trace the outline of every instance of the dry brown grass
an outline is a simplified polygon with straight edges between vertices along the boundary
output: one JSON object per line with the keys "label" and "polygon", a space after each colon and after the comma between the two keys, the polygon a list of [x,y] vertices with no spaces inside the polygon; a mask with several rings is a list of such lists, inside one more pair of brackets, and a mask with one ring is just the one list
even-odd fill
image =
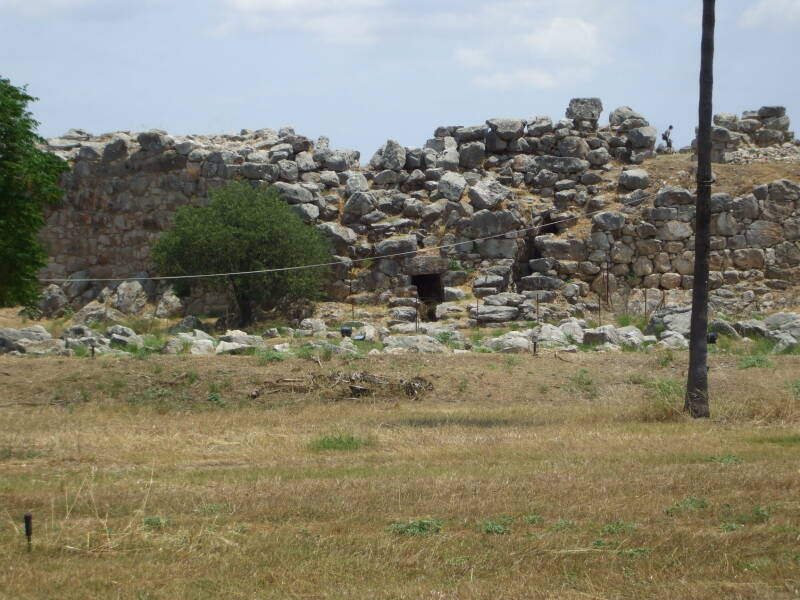
{"label": "dry brown grass", "polygon": [[[798,378],[798,357],[774,357],[774,368],[738,370],[735,355],[712,356],[713,421],[691,422],[676,411],[685,353],[663,354],[584,354],[540,357],[491,355],[382,357],[368,361],[314,363],[297,359],[261,367],[255,357],[200,357],[0,359],[1,402],[62,403],[56,406],[5,406],[0,417],[0,598],[797,598],[800,579],[798,445],[799,400],[787,385]],[[337,399],[323,392],[267,394],[251,400],[248,394],[263,381],[356,370],[428,378],[436,388],[419,402],[393,397]],[[354,435],[371,443],[352,451],[312,451],[309,443],[331,433]],[[391,523],[426,518],[441,519],[442,532],[425,536],[402,535],[386,530]],[[34,552],[26,554],[20,519],[26,510],[35,516]],[[665,511],[690,496],[707,500],[707,509]],[[486,520],[508,524],[507,536],[482,533]],[[639,524],[616,533],[601,530],[615,521]],[[753,518],[759,506],[769,511],[768,520]],[[744,522],[743,526],[727,533],[720,524]],[[216,391],[225,407],[207,400]],[[536,514],[543,523],[527,523],[524,517]]]}
{"label": "dry brown grass", "polygon": [[[779,179],[787,178],[796,182],[800,180],[800,162],[796,161],[772,162],[755,162],[748,164],[713,164],[713,170],[717,180],[711,189],[713,193],[723,192],[737,197],[751,192],[753,187]],[[661,185],[679,185],[693,191],[695,187],[695,181],[692,170],[696,165],[689,154],[675,154],[671,155],[662,155],[647,161],[642,165],[651,175],[651,187],[648,191],[656,192]]]}

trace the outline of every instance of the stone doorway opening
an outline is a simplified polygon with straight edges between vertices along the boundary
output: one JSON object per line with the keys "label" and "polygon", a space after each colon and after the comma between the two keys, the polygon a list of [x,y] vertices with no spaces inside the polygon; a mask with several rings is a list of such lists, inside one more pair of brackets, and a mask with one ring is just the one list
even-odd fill
{"label": "stone doorway opening", "polygon": [[444,301],[444,287],[441,273],[435,273],[433,274],[420,274],[411,276],[411,284],[417,288],[418,299],[422,303],[420,316],[423,320],[432,321],[436,320],[436,306]]}
{"label": "stone doorway opening", "polygon": [[519,280],[520,278],[532,274],[528,263],[532,260],[543,258],[540,248],[536,245],[536,239],[540,236],[552,234],[557,235],[559,232],[557,224],[551,223],[551,218],[548,213],[545,217],[543,222],[535,233],[528,236],[525,240],[525,248],[523,254],[514,265],[514,274],[515,280]]}

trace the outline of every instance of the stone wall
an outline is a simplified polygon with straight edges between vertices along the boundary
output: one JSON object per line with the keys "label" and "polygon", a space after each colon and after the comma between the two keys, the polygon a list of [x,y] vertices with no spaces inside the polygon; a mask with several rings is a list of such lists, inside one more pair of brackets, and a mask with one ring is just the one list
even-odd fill
{"label": "stone wall", "polygon": [[[422,147],[405,147],[389,139],[362,168],[357,151],[331,149],[326,137],[313,142],[290,129],[243,131],[237,136],[191,136],[174,138],[161,131],[94,136],[75,130],[48,145],[74,167],[65,179],[66,197],[63,205],[49,212],[43,238],[52,259],[44,275],[133,278],[149,271],[149,244],[165,229],[178,206],[203,202],[211,187],[239,178],[257,185],[273,184],[303,219],[327,234],[338,261],[328,290],[332,298],[377,303],[414,283],[414,277],[436,273],[447,287],[471,285],[476,296],[487,298],[512,291],[518,293],[494,303],[563,299],[575,304],[589,301],[592,292],[627,288],[691,289],[694,200],[686,189],[666,188],[651,196],[644,191],[650,184],[648,171],[631,164],[617,176],[613,164],[642,162],[653,155],[658,131],[629,106],[612,110],[606,126],[599,126],[603,106],[598,98],[572,99],[563,120],[493,118],[478,126],[440,126]],[[737,286],[740,282],[767,281],[774,287],[797,282],[800,187],[782,180],[758,188],[743,198],[714,195],[713,286]],[[91,300],[104,286],[66,285],[67,295],[75,304]]]}
{"label": "stone wall", "polygon": [[[757,110],[743,111],[741,119],[732,113],[721,113],[714,115],[712,131],[712,161],[723,163],[734,162],[741,157],[741,150],[749,148],[761,148],[776,147],[786,144],[794,145],[795,135],[790,129],[790,119],[784,106],[763,106]],[[692,148],[696,149],[696,139],[692,144]]]}

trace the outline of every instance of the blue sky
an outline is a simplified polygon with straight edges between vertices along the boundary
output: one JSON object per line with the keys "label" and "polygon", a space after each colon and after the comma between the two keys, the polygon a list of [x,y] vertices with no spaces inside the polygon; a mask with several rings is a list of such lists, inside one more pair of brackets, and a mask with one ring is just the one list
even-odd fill
{"label": "blue sky", "polygon": [[[604,122],[611,109],[626,103],[641,112],[660,129],[674,123],[678,144],[690,142],[696,122],[701,0],[133,0],[0,0],[0,74],[41,99],[32,107],[43,135],[50,138],[76,126],[96,133],[124,129],[163,128],[174,134],[238,132],[242,128],[294,126],[301,135],[330,137],[334,147],[359,149],[365,161],[389,137],[411,146],[423,144],[437,125],[473,125],[493,117],[562,116],[571,96],[598,96],[604,101]],[[714,110],[737,113],[767,104],[784,104],[800,130],[800,49],[800,0],[718,0]]]}

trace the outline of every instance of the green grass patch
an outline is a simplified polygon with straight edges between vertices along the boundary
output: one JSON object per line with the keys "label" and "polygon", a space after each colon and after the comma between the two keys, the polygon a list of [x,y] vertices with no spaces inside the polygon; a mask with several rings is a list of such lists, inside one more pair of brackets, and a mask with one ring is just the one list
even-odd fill
{"label": "green grass patch", "polygon": [[713,456],[709,457],[709,461],[715,463],[724,465],[735,464],[740,464],[744,462],[742,458],[732,455],[725,455],[723,456]]}
{"label": "green grass patch", "polygon": [[169,519],[162,517],[154,516],[149,517],[145,517],[142,524],[145,529],[151,531],[160,531],[164,529],[173,524]]}
{"label": "green grass patch", "polygon": [[490,535],[506,535],[511,533],[510,526],[512,522],[512,519],[508,517],[500,517],[494,520],[485,520],[481,522],[480,529],[482,533]]}
{"label": "green grass patch", "polygon": [[266,350],[262,349],[257,349],[253,354],[259,366],[265,366],[272,363],[284,361],[286,358],[285,354],[271,349]]}
{"label": "green grass patch", "polygon": [[658,360],[658,364],[661,368],[665,368],[671,365],[674,360],[674,355],[672,350],[668,349],[659,355]]}
{"label": "green grass patch", "polygon": [[5,460],[23,460],[36,458],[42,455],[42,453],[38,451],[29,449],[23,450],[14,449],[7,447],[0,447],[0,461]]}
{"label": "green grass patch", "polygon": [[455,332],[448,331],[444,331],[435,335],[435,338],[442,344],[452,349],[461,349],[463,344],[459,341]]}
{"label": "green grass patch", "polygon": [[685,394],[685,381],[673,378],[656,378],[646,384],[654,396],[661,399],[673,401],[682,400]]}
{"label": "green grass patch", "polygon": [[537,514],[531,514],[523,517],[523,519],[527,524],[532,525],[539,525],[544,523],[544,518]]}
{"label": "green grass patch", "polygon": [[402,535],[417,535],[422,536],[441,532],[443,521],[436,519],[421,519],[419,520],[412,520],[406,523],[393,523],[387,528],[390,532]]}
{"label": "green grass patch", "polygon": [[613,536],[633,533],[638,527],[638,523],[632,522],[626,522],[622,520],[618,520],[605,525],[601,529],[601,533],[605,535],[609,535]]}
{"label": "green grass patch", "polygon": [[587,399],[593,399],[598,397],[599,391],[596,383],[590,375],[587,369],[581,368],[574,375],[569,378],[569,382],[566,388],[569,392]]}
{"label": "green grass patch", "polygon": [[309,448],[313,451],[354,451],[366,446],[371,445],[371,440],[354,436],[350,434],[331,434],[312,440],[309,444]]}
{"label": "green grass patch", "polygon": [[351,340],[357,349],[360,354],[365,355],[373,349],[382,350],[384,346],[381,342],[376,341],[358,340]]}
{"label": "green grass patch", "polygon": [[553,524],[550,528],[550,530],[555,532],[567,530],[576,527],[576,523],[574,521],[565,519],[559,519],[553,523]]}
{"label": "green grass patch", "polygon": [[670,516],[686,512],[693,512],[704,509],[709,507],[709,503],[703,498],[692,497],[685,498],[666,510],[665,512]]}
{"label": "green grass patch", "polygon": [[752,441],[759,443],[770,443],[785,446],[800,446],[800,434],[789,434],[791,435],[779,436],[767,436],[755,438]]}
{"label": "green grass patch", "polygon": [[614,316],[618,327],[635,326],[643,332],[646,328],[649,321],[642,315],[621,314]]}
{"label": "green grass patch", "polygon": [[774,363],[763,355],[752,355],[750,356],[745,356],[741,358],[738,364],[738,369],[757,368],[774,368]]}

